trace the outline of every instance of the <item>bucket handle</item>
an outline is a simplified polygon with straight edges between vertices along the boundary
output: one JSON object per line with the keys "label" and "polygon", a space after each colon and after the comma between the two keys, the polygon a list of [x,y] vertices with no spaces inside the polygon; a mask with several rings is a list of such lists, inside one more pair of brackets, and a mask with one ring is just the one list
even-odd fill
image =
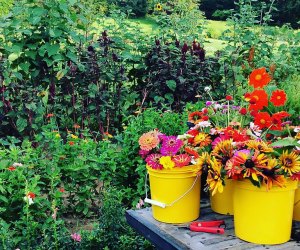
{"label": "bucket handle", "polygon": [[145,192],[146,198],[145,196],[144,202],[147,203],[158,206],[162,208],[169,207],[173,205],[184,197],[192,190],[196,183],[200,175],[198,174],[197,174],[195,179],[192,185],[189,189],[176,199],[172,202],[168,204],[163,203],[159,201],[153,200],[148,198],[147,183],[148,178],[148,174],[147,172],[145,179]]}

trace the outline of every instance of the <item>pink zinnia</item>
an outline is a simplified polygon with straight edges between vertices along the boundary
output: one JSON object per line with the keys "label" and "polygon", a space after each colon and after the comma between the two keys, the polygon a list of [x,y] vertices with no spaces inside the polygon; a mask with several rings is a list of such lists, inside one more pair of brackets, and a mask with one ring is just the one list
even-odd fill
{"label": "pink zinnia", "polygon": [[163,143],[162,141],[161,154],[164,156],[171,156],[176,154],[179,150],[183,144],[183,142],[175,136],[163,136],[162,139]]}
{"label": "pink zinnia", "polygon": [[150,151],[146,150],[141,150],[143,149],[139,150],[139,155],[144,159],[145,159],[147,155],[148,155]]}
{"label": "pink zinnia", "polygon": [[174,161],[176,166],[178,167],[182,167],[186,166],[190,164],[191,158],[188,154],[179,154],[181,155],[177,155],[173,157],[173,161]]}
{"label": "pink zinnia", "polygon": [[151,168],[156,169],[163,169],[163,167],[159,162],[160,159],[162,155],[160,154],[151,154],[147,156],[145,160],[146,162]]}
{"label": "pink zinnia", "polygon": [[81,240],[81,235],[76,233],[72,233],[74,234],[71,234],[71,238],[75,241],[80,242]]}

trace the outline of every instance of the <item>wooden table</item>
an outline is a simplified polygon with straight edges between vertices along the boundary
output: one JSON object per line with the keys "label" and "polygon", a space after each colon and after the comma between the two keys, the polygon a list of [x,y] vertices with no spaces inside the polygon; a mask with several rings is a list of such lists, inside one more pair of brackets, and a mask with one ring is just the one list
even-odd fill
{"label": "wooden table", "polygon": [[[246,242],[236,237],[234,233],[233,220],[233,216],[221,215],[213,212],[208,201],[206,200],[201,201],[201,220],[224,220],[226,224],[225,234],[221,235],[198,232],[193,232],[187,229],[178,227],[174,225],[158,222],[152,216],[151,208],[147,208],[138,210],[130,210],[126,211],[127,222],[138,232],[154,244],[159,249],[167,250],[172,249],[191,249],[200,250],[204,249],[206,250],[233,249],[237,250],[250,249],[260,250],[265,249],[274,249],[293,250],[300,249],[300,242],[298,241],[292,240],[284,244],[278,245],[259,245]],[[297,232],[298,238],[300,235],[300,222],[293,222],[293,234]]]}

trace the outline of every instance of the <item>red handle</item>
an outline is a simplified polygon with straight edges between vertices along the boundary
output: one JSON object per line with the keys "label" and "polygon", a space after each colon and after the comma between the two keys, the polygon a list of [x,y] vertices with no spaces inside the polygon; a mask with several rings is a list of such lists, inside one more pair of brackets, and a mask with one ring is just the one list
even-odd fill
{"label": "red handle", "polygon": [[201,226],[204,227],[220,227],[221,225],[225,225],[225,224],[224,220],[217,220],[213,221],[196,221],[191,223],[191,225],[201,227]]}
{"label": "red handle", "polygon": [[216,234],[224,234],[225,231],[224,228],[214,227],[205,227],[191,224],[190,226],[190,230],[192,231],[199,232],[204,232]]}

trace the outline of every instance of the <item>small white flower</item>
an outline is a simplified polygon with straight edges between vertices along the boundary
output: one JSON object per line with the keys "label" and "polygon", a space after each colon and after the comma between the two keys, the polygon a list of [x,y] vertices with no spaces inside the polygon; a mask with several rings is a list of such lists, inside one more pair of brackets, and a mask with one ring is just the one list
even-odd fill
{"label": "small white flower", "polygon": [[261,135],[262,130],[259,128],[260,127],[256,125],[252,122],[250,122],[250,128],[256,136],[260,137]]}
{"label": "small white flower", "polygon": [[179,135],[178,134],[177,139],[183,140],[188,139],[194,137],[192,135],[186,134],[182,134],[184,135]]}
{"label": "small white flower", "polygon": [[298,126],[294,128],[294,132],[298,133],[299,131],[300,133],[300,126]]}
{"label": "small white flower", "polygon": [[214,105],[215,110],[216,109],[221,109],[222,107],[223,106],[217,103]]}
{"label": "small white flower", "polygon": [[191,162],[193,165],[197,164],[197,161],[193,158],[195,157],[192,157]]}
{"label": "small white flower", "polygon": [[197,124],[200,128],[211,127],[211,123],[208,121],[202,121]]}
{"label": "small white flower", "polygon": [[28,202],[29,205],[34,204],[34,202],[32,198],[27,196],[25,196],[24,199],[25,202]]}
{"label": "small white flower", "polygon": [[13,163],[12,166],[15,167],[22,167],[24,165],[21,163]]}
{"label": "small white flower", "polygon": [[204,89],[205,92],[210,92],[211,88],[212,87],[206,86]]}

